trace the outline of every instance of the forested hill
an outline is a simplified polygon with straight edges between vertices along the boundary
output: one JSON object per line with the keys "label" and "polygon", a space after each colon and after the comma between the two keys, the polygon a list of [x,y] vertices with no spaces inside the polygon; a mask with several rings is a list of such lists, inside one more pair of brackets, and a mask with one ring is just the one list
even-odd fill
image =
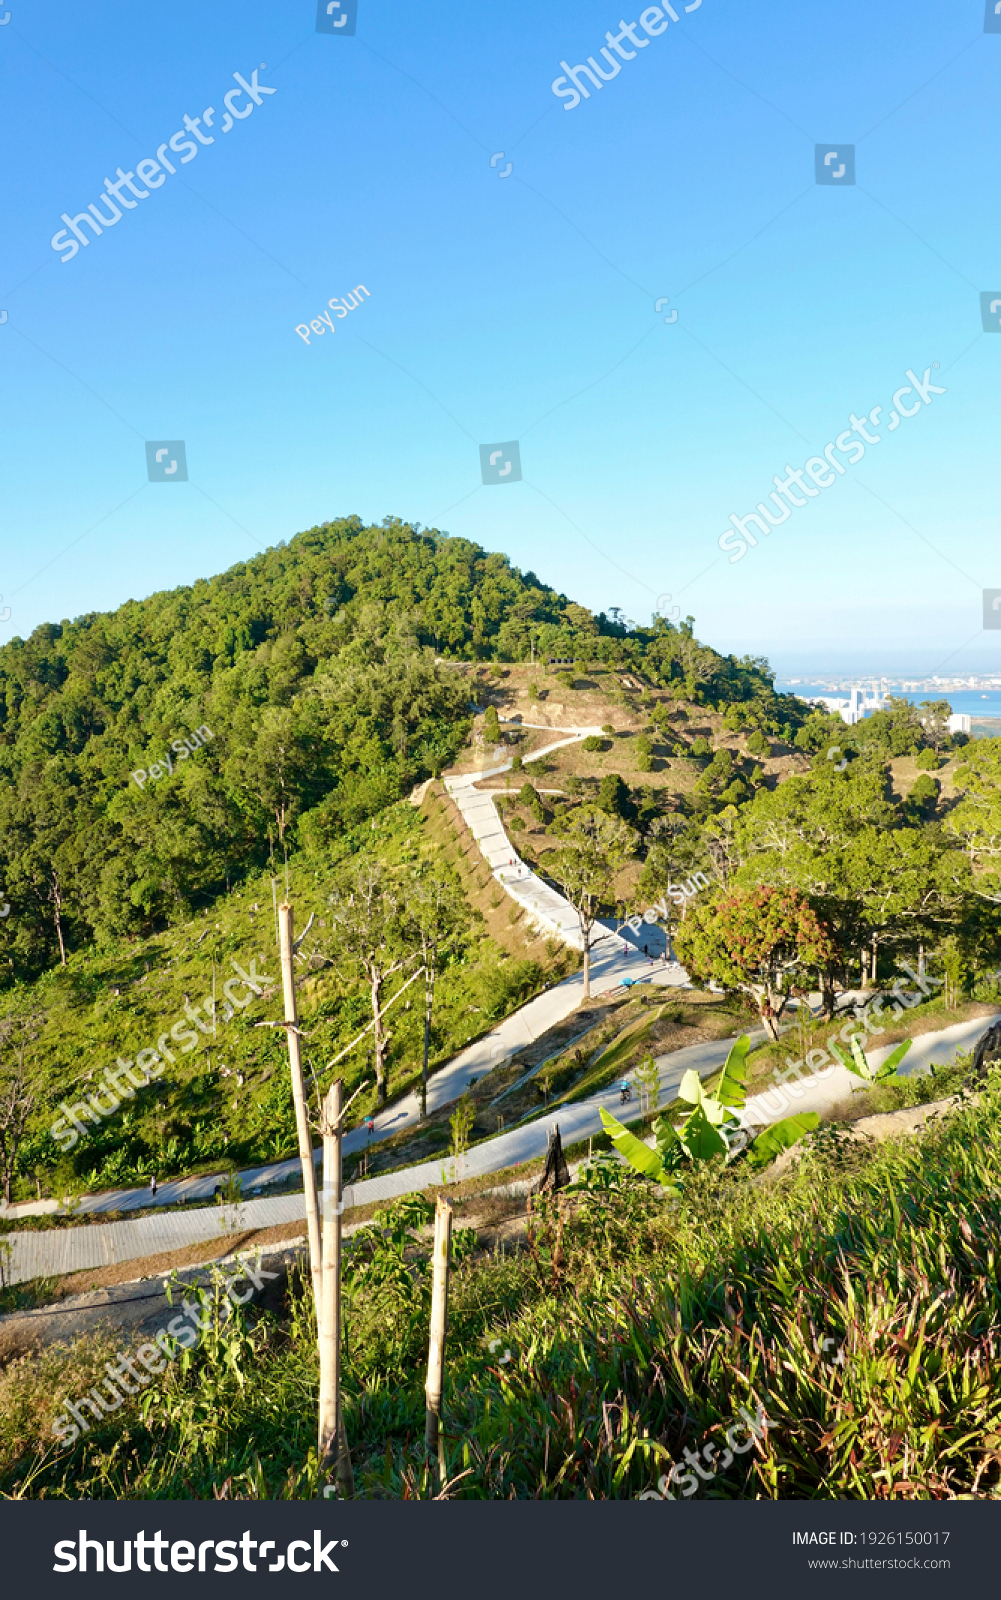
{"label": "forested hill", "polygon": [[743,700],[772,693],[765,663],[723,657],[696,643],[689,623],[636,629],[592,613],[473,543],[389,519],[372,527],[353,517],[314,528],[213,579],[37,630],[0,648],[0,899],[15,910],[0,922],[0,983],[16,982],[61,959],[64,950],[146,932],[206,904],[253,865],[375,813],[453,759],[469,729],[468,693],[463,677],[434,658],[522,660],[535,652],[640,666],[656,682],[676,681],[689,697]]}

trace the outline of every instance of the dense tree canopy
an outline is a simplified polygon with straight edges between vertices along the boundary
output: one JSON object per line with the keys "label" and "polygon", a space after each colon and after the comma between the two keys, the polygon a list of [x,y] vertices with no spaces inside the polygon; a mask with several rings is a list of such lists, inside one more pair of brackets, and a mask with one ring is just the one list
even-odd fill
{"label": "dense tree canopy", "polygon": [[450,662],[481,659],[526,659],[535,652],[642,669],[651,681],[694,693],[778,705],[764,663],[727,659],[695,641],[690,621],[677,629],[658,617],[647,630],[592,613],[473,543],[391,519],[372,527],[353,517],[314,528],[212,579],[97,614],[45,625],[0,649],[0,882],[14,910],[0,925],[0,961],[5,982],[32,975],[81,945],[147,933],[204,905],[248,870],[304,841],[319,845],[403,796],[412,784],[450,764],[468,733],[470,708],[463,676]]}

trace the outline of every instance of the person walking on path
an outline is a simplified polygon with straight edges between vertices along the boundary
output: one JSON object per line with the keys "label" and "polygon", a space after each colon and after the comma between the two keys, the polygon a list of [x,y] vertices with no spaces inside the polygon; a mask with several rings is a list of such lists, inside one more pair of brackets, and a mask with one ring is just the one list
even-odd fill
{"label": "person walking on path", "polygon": [[157,1180],[155,1174],[151,1177],[150,1184],[150,1191],[152,1196],[155,1197],[157,1192]]}

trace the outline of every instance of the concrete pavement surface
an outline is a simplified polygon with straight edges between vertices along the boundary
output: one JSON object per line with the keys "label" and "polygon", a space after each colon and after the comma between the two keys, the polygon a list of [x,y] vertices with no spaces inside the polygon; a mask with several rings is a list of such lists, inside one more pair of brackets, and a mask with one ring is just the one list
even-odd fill
{"label": "concrete pavement surface", "polygon": [[[217,1237],[225,1226],[232,1231],[258,1229],[305,1218],[302,1193],[243,1202],[240,1206],[165,1213],[114,1223],[8,1235],[13,1250],[7,1279],[12,1283],[135,1259]],[[600,1110],[602,1106],[627,1123],[642,1115],[636,1102],[621,1106],[617,1084],[583,1101],[563,1107],[473,1147],[457,1164],[452,1158],[429,1161],[345,1186],[344,1207],[381,1202],[437,1184],[489,1174],[544,1155],[552,1129],[558,1124],[565,1145],[601,1132]],[[826,1111],[848,1099],[858,1080],[839,1066],[827,1076],[802,1082],[800,1097],[778,1097],[773,1091],[750,1098],[742,1120],[753,1130],[798,1111]],[[979,1018],[922,1036],[912,1047],[904,1064],[909,1073],[952,1060],[959,1049],[968,1049],[995,1018]],[[674,1101],[683,1073],[695,1068],[703,1079],[720,1068],[733,1041],[726,1039],[691,1046],[659,1058],[662,1106]],[[890,1052],[888,1047],[873,1053],[878,1064]],[[751,1041],[764,1037],[758,1030]]]}

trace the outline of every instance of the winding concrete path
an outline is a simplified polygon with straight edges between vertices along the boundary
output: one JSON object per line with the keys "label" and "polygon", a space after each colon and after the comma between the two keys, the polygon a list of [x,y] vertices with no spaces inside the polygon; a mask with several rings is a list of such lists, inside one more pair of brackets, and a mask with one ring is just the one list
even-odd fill
{"label": "winding concrete path", "polygon": [[[511,758],[499,765],[445,781],[499,884],[542,926],[579,950],[581,943],[578,918],[571,905],[520,862],[502,826],[491,796],[475,791],[476,782],[511,770]],[[582,1003],[583,977],[578,972],[514,1012],[484,1037],[471,1044],[431,1077],[428,1088],[428,1110],[434,1112],[456,1100],[473,1084],[571,1014]],[[655,982],[679,986],[688,981],[681,967],[651,967],[628,928],[614,935],[609,924],[597,925],[592,945],[591,993],[602,994],[623,982],[656,974]],[[80,1213],[160,1208],[211,1198],[226,1174],[219,1173],[164,1182],[154,1196],[148,1188],[115,1189],[81,1197]],[[419,1093],[411,1092],[373,1115],[371,1133],[364,1123],[346,1134],[343,1148],[345,1157],[358,1155],[380,1140],[420,1121]],[[295,1178],[299,1170],[298,1156],[240,1171],[244,1194]],[[562,734],[558,740],[531,754],[534,760],[601,730],[597,727],[563,730],[517,721],[517,725]],[[57,1213],[60,1202],[51,1200],[18,1205],[0,1213],[11,1217]],[[665,940],[661,929],[644,927],[644,943],[658,956]]]}
{"label": "winding concrete path", "polygon": [[[578,972],[539,996],[500,1022],[495,1029],[463,1050],[428,1081],[428,1108],[433,1112],[457,1100],[470,1084],[506,1062],[519,1050],[576,1011],[583,998],[583,974]],[[200,1199],[213,1199],[216,1186],[225,1181],[226,1173],[216,1173],[168,1181],[158,1186],[155,1198],[147,1187],[104,1191],[80,1198],[79,1212],[158,1210]],[[629,981],[649,980],[661,985],[686,982],[682,968],[666,969],[648,962],[632,945],[617,937],[592,956],[591,994],[603,994]],[[413,1091],[374,1114],[371,1136],[364,1123],[346,1134],[343,1146],[344,1158],[358,1155],[378,1141],[420,1121],[419,1095]],[[239,1174],[244,1194],[298,1177],[300,1169],[298,1156],[243,1170]],[[59,1210],[57,1201],[43,1201],[0,1211],[10,1219]]]}
{"label": "winding concrete path", "polygon": [[[523,862],[503,826],[492,793],[478,790],[476,785],[487,778],[501,775],[512,770],[512,759],[481,771],[444,779],[446,790],[455,803],[499,885],[527,914],[531,922],[540,930],[556,936],[564,943],[580,951],[583,945],[577,914],[570,903]],[[550,730],[563,735],[559,740],[529,754],[531,762],[601,731],[600,725],[573,730]],[[537,728],[541,726],[519,720],[517,726]],[[608,931],[603,929],[598,938],[608,938]]]}
{"label": "winding concrete path", "polygon": [[[264,1228],[305,1219],[302,1193],[247,1201],[237,1207],[212,1207],[184,1212],[156,1213],[136,1220],[8,1236],[13,1251],[7,1281],[17,1282],[130,1260],[218,1237],[222,1232]],[[425,1162],[345,1187],[344,1202],[347,1207],[381,1202],[446,1181],[486,1175],[544,1155],[552,1129],[558,1124],[565,1145],[600,1133],[602,1106],[624,1121],[635,1121],[642,1115],[636,1102],[621,1107],[616,1084],[583,1101],[554,1111],[473,1147],[457,1166],[451,1159]],[[800,1097],[780,1102],[773,1093],[751,1097],[744,1112],[745,1125],[755,1130],[795,1111],[826,1111],[849,1098],[858,1080],[839,1066],[826,1075],[802,1082]],[[952,1061],[958,1049],[968,1049],[997,1017],[980,1017],[917,1038],[903,1064],[908,1074]],[[662,1106],[674,1100],[683,1073],[695,1068],[703,1079],[720,1068],[733,1041],[726,1039],[694,1045],[658,1058]],[[892,1046],[872,1053],[878,1064]],[[758,1030],[751,1041],[764,1038]]]}

